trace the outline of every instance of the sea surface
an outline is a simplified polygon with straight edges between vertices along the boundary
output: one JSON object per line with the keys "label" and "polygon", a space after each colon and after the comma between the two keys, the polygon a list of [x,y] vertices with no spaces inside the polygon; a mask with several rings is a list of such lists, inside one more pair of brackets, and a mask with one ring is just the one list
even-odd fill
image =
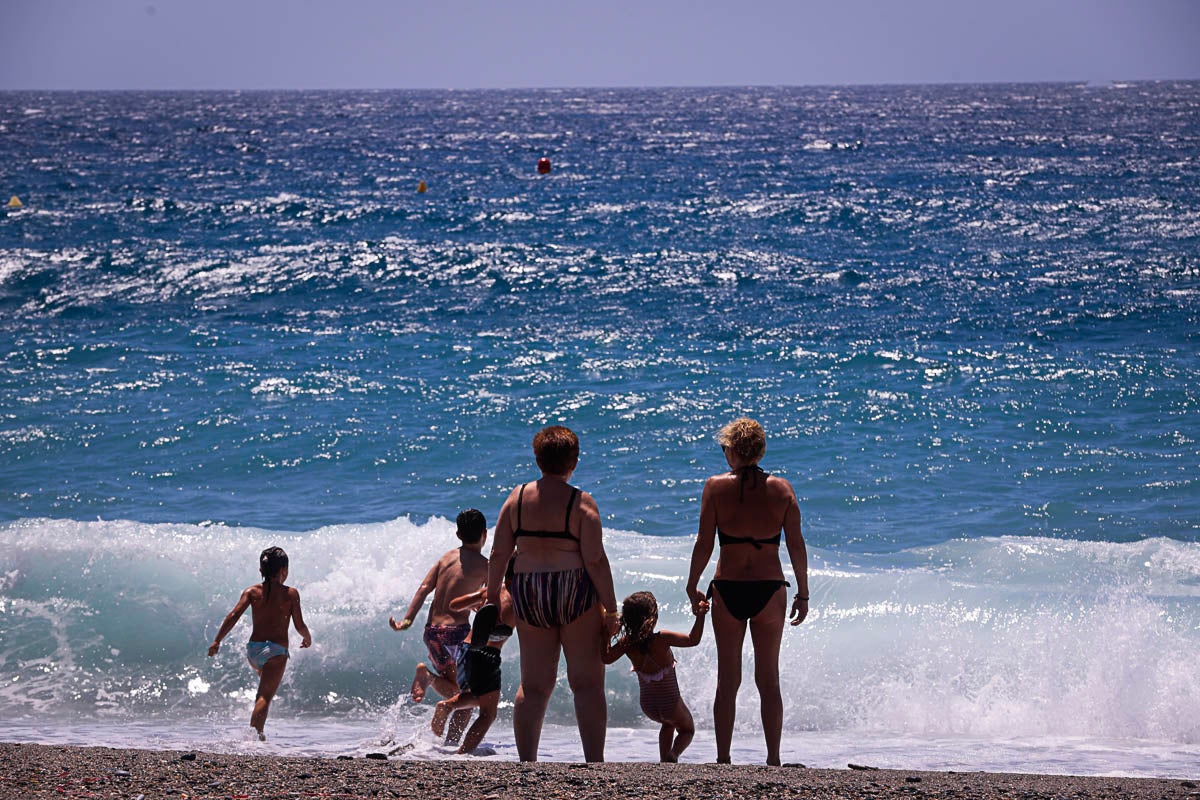
{"label": "sea surface", "polygon": [[[509,489],[536,476],[529,441],[543,424],[568,423],[583,442],[576,482],[597,498],[619,595],[648,588],[659,597],[666,629],[691,625],[683,589],[703,480],[725,466],[713,434],[732,417],[750,414],[769,432],[765,468],[796,486],[810,554],[812,614],[784,635],[785,762],[1163,776],[1200,774],[1200,82],[1113,84],[414,92],[0,93],[0,194],[22,205],[0,210],[0,739],[333,755],[395,749],[400,758],[450,758],[426,729],[431,706],[405,700],[421,637],[388,629],[435,558],[454,545],[453,516],[470,506],[493,520]],[[256,554],[273,543],[287,548],[315,646],[294,652],[263,745],[245,735],[255,683],[241,656],[244,622],[215,659],[204,650],[241,589],[257,580]],[[636,679],[620,664],[609,668],[609,759],[653,759],[657,730],[638,711]],[[682,689],[701,729],[685,760],[711,760],[715,654],[710,631],[698,648],[679,652]],[[581,760],[565,676],[549,710],[543,756]],[[755,690],[746,673],[734,760],[764,759]],[[515,759],[508,703],[486,741],[491,758]],[[517,686],[516,640],[505,651],[504,697]]]}

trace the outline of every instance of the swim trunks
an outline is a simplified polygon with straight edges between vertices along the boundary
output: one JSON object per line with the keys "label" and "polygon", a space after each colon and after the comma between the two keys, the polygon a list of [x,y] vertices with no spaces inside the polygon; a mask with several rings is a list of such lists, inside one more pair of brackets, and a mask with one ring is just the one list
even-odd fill
{"label": "swim trunks", "polygon": [[469,692],[477,698],[501,689],[501,659],[500,650],[495,647],[470,645],[461,649],[457,659],[458,669],[457,680],[460,690]]}
{"label": "swim trunks", "polygon": [[468,623],[447,626],[425,625],[423,639],[427,648],[433,669],[440,677],[452,677],[456,669],[456,664],[459,652],[471,628]]}
{"label": "swim trunks", "polygon": [[256,641],[250,640],[246,646],[247,658],[256,669],[261,670],[270,659],[279,656],[288,657],[289,652],[287,647],[271,641]]}

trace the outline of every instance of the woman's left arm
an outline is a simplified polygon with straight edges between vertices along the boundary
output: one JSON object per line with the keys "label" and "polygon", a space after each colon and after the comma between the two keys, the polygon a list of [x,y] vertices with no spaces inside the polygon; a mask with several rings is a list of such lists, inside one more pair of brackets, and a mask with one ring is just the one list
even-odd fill
{"label": "woman's left arm", "polygon": [[615,634],[618,626],[617,619],[617,604],[610,564],[603,546],[602,537],[602,527],[597,505],[589,493],[583,492],[580,498],[580,552],[586,570],[597,592],[605,613],[605,622],[610,636]]}
{"label": "woman's left arm", "polygon": [[797,591],[791,607],[790,616],[792,625],[798,625],[803,622],[808,613],[809,599],[807,560],[807,550],[802,533],[800,509],[793,488],[787,481],[783,481],[786,487],[788,496],[788,505],[785,513],[783,529],[787,548],[797,584]]}

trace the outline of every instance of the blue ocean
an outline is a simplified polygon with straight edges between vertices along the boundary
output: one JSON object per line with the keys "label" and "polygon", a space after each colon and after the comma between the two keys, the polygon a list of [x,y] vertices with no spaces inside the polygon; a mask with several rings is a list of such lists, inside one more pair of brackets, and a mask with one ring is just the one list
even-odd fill
{"label": "blue ocean", "polygon": [[[764,468],[794,483],[810,553],[812,614],[784,634],[783,667],[786,763],[1166,776],[1197,774],[1200,744],[1200,82],[1110,84],[405,92],[0,93],[0,195],[18,198],[0,211],[0,740],[324,755],[394,750],[400,758],[452,758],[427,730],[431,706],[406,699],[414,665],[426,655],[418,633],[389,630],[434,559],[455,544],[453,517],[471,506],[493,520],[510,488],[536,476],[529,442],[543,424],[569,424],[583,443],[576,483],[597,498],[619,596],[649,588],[663,605],[663,628],[687,630],[691,619],[683,590],[704,478],[725,468],[713,434],[734,416],[757,417],[769,433]],[[240,652],[246,621],[214,660],[205,648],[270,544],[287,548],[315,645],[293,655],[263,745],[246,735],[255,681]],[[608,669],[610,760],[654,759],[657,728],[639,713],[636,680],[621,663]],[[709,631],[699,648],[679,652],[681,685],[700,729],[684,761],[711,761],[715,652]],[[582,759],[564,675],[542,741],[543,758]],[[734,760],[759,764],[765,758],[753,681],[744,684]],[[485,742],[491,758],[515,760],[509,701]],[[505,650],[505,699],[517,688],[517,641]]]}

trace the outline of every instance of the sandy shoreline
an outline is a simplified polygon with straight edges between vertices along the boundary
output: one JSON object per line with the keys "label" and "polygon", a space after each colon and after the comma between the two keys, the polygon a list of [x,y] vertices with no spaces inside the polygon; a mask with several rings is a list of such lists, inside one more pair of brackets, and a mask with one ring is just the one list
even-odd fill
{"label": "sandy shoreline", "polygon": [[864,798],[1042,800],[1126,798],[1165,800],[1200,798],[1200,780],[1124,778],[880,770],[826,770],[780,767],[639,763],[582,764],[475,761],[412,761],[359,758],[351,760],[92,748],[0,743],[0,800],[47,797],[192,798],[291,798],[295,797],[406,798],[425,800],[548,800],[552,798],[721,800],[742,797]]}

